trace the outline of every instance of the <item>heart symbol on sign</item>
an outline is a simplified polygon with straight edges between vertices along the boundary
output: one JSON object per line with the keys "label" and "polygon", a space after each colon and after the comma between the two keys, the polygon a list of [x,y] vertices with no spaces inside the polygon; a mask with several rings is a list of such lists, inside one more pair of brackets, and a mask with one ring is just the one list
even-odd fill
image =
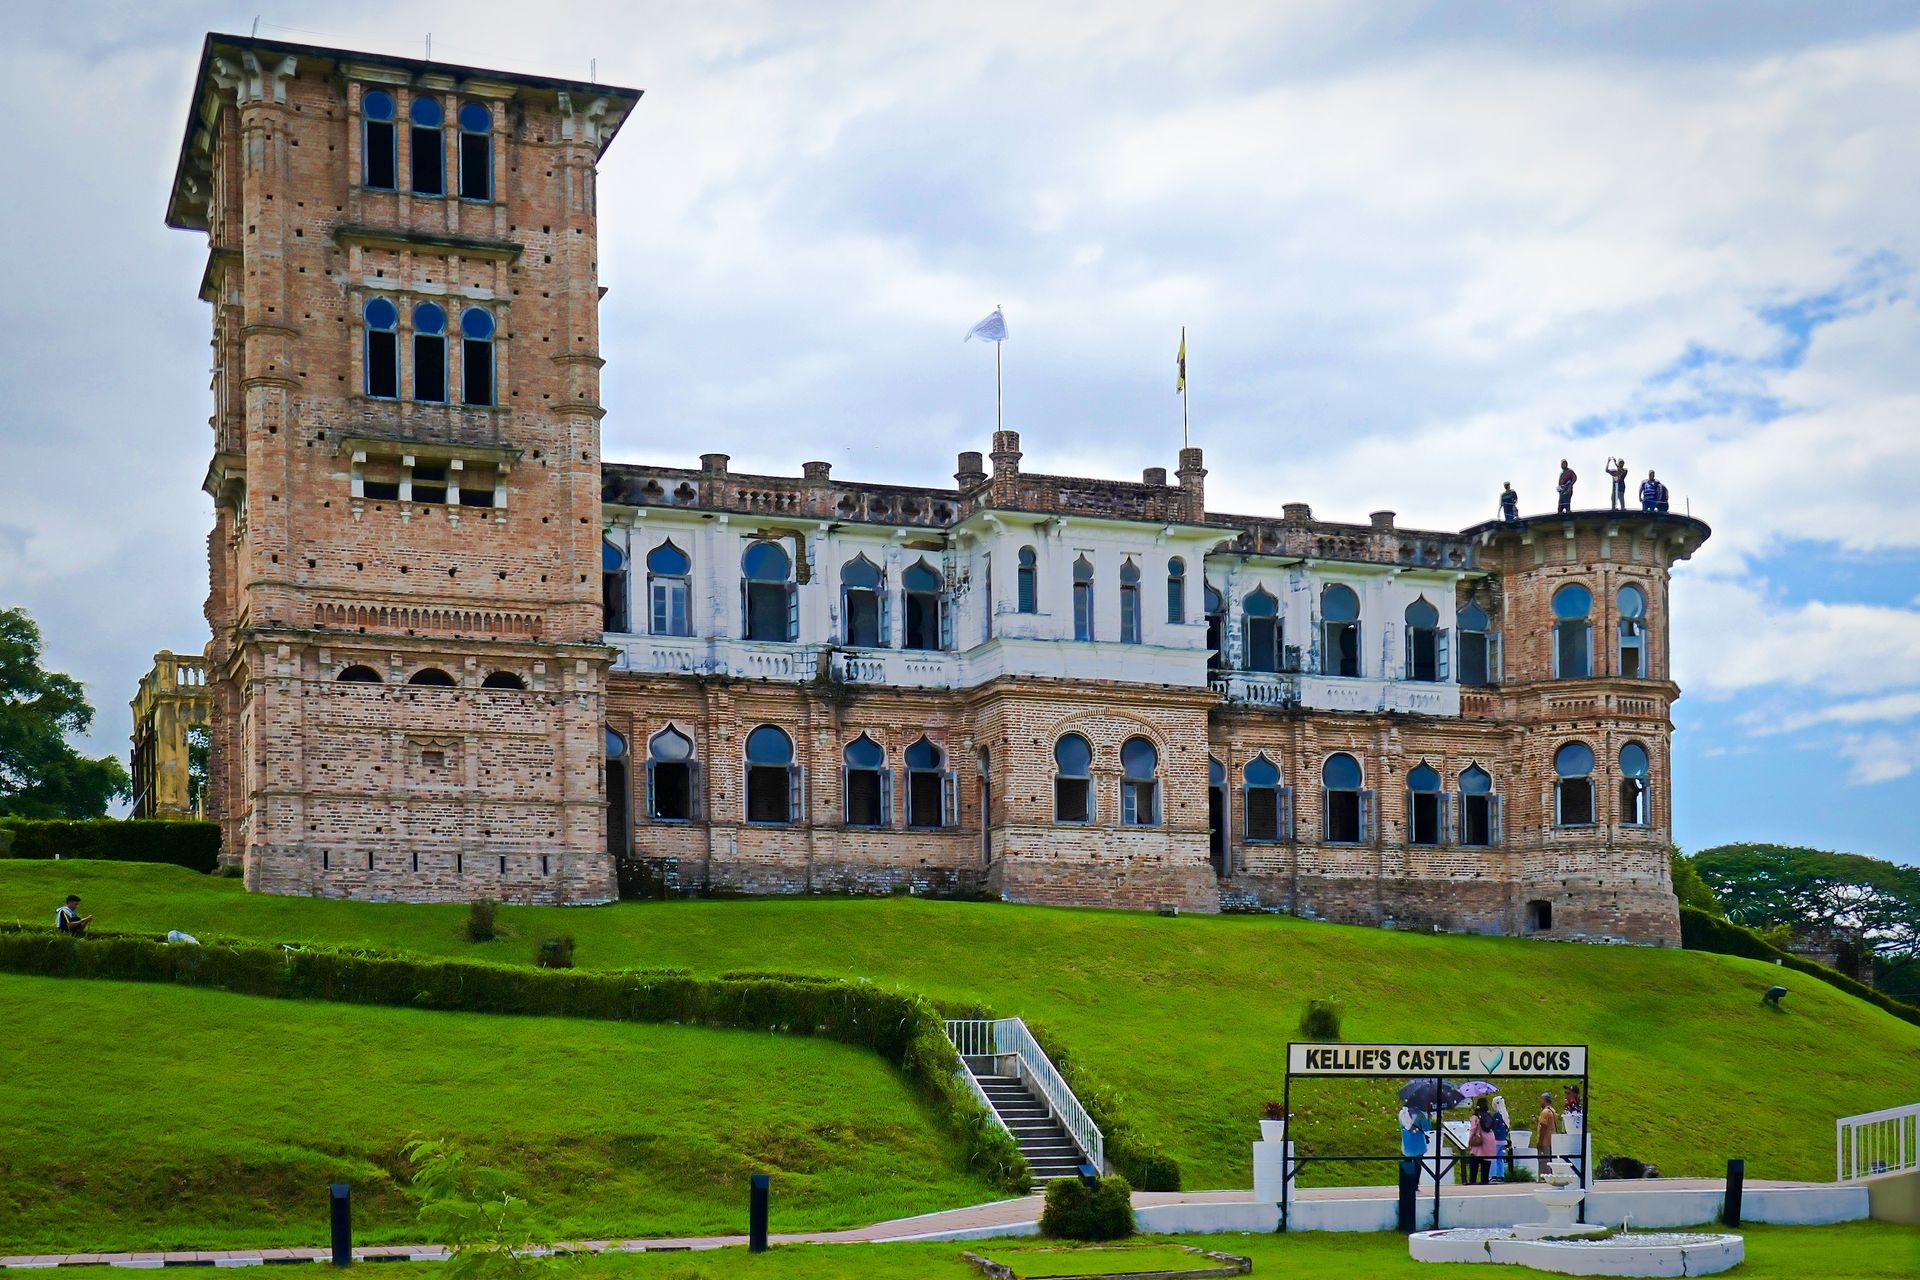
{"label": "heart symbol on sign", "polygon": [[1496,1050],[1489,1053],[1483,1053],[1483,1071],[1492,1072],[1497,1070],[1504,1060],[1504,1050]]}

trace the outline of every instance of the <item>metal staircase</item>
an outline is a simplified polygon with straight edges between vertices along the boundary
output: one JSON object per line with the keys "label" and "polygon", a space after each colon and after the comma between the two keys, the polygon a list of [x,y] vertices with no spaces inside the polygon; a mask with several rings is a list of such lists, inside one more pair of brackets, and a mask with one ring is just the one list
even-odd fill
{"label": "metal staircase", "polygon": [[1016,1140],[1036,1182],[1078,1175],[1082,1163],[1105,1172],[1103,1135],[1019,1018],[990,1020],[949,1020],[946,1024],[947,1036],[958,1052],[977,1097]]}

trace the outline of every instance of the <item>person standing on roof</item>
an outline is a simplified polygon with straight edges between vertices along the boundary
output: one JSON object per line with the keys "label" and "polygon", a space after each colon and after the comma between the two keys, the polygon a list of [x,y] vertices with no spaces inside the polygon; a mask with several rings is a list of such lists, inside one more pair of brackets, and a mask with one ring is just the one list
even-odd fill
{"label": "person standing on roof", "polygon": [[1557,513],[1570,513],[1572,509],[1572,498],[1577,475],[1570,466],[1567,460],[1563,459],[1560,464],[1561,468],[1557,482],[1558,504]]}
{"label": "person standing on roof", "polygon": [[1628,467],[1622,458],[1610,458],[1605,473],[1611,478],[1610,509],[1624,511],[1626,507],[1626,482],[1628,475]]}
{"label": "person standing on roof", "polygon": [[1658,511],[1663,486],[1658,482],[1654,471],[1650,470],[1646,479],[1640,486],[1639,493],[1641,508],[1644,512]]}
{"label": "person standing on roof", "polygon": [[1503,490],[1499,497],[1499,504],[1501,519],[1507,523],[1517,523],[1519,519],[1518,510],[1518,497],[1510,482],[1503,482]]}

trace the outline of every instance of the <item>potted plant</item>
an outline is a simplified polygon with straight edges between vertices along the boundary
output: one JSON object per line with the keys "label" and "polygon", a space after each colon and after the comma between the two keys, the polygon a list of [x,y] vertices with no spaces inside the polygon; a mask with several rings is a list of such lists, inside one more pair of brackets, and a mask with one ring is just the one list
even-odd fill
{"label": "potted plant", "polygon": [[1274,1101],[1267,1101],[1262,1107],[1260,1126],[1262,1141],[1273,1142],[1285,1142],[1288,1109],[1281,1103]]}

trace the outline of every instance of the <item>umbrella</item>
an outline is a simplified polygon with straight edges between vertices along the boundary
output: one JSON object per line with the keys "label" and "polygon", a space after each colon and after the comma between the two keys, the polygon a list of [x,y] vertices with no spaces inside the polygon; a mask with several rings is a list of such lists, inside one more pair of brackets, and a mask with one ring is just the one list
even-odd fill
{"label": "umbrella", "polygon": [[1463,1097],[1468,1098],[1496,1094],[1498,1091],[1496,1087],[1484,1081],[1468,1081],[1459,1086],[1459,1091]]}
{"label": "umbrella", "polygon": [[1460,1105],[1466,1100],[1461,1090],[1449,1082],[1429,1077],[1413,1079],[1398,1091],[1398,1096],[1406,1106],[1416,1111],[1427,1112]]}

